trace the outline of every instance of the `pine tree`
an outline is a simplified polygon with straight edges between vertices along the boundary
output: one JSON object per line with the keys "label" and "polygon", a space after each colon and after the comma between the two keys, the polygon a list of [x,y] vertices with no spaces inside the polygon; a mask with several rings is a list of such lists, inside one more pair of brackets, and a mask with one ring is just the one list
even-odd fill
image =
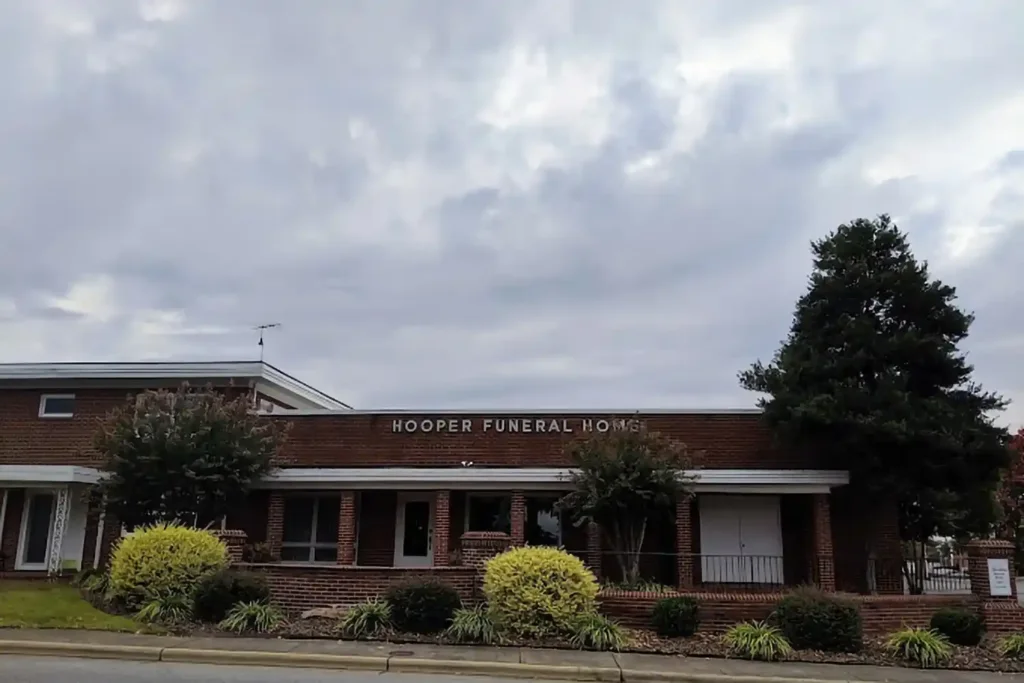
{"label": "pine tree", "polygon": [[935,533],[956,533],[956,526],[991,524],[991,515],[976,506],[991,494],[1007,461],[1008,431],[994,424],[992,413],[1003,409],[1007,401],[972,381],[973,369],[958,346],[967,336],[974,317],[955,306],[956,289],[931,278],[926,264],[915,259],[906,236],[884,215],[874,220],[859,219],[839,227],[825,238],[812,243],[814,266],[807,292],[798,300],[790,333],[768,366],[759,361],[739,375],[742,387],[768,395],[760,400],[767,422],[788,445],[814,449],[833,467],[851,471],[851,483],[868,495],[895,499],[900,503],[902,532],[906,540],[923,540]]}

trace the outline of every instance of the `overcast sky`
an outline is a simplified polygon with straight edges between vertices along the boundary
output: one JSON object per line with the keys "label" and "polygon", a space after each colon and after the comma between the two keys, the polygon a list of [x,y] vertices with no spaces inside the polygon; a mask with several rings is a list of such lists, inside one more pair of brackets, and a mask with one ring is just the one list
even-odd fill
{"label": "overcast sky", "polygon": [[786,330],[810,268],[809,241],[854,218],[890,212],[937,276],[959,288],[961,304],[978,315],[968,349],[982,383],[1017,400],[1005,421],[1024,424],[1024,5],[1020,0],[830,0],[584,0],[206,0],[2,0],[0,9],[0,361],[248,359],[258,357],[256,323],[283,323],[267,335],[267,361],[358,407],[533,408],[750,407],[757,397],[738,388],[736,373],[755,359],[770,357]]}

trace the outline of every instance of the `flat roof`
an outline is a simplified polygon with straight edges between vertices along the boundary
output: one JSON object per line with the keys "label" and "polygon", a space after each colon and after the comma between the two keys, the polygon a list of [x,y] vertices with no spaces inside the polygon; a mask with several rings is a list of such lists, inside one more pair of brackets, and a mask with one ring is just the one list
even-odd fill
{"label": "flat roof", "polygon": [[406,418],[440,416],[488,416],[521,417],[547,416],[614,417],[627,418],[632,415],[708,415],[759,415],[764,412],[759,408],[633,408],[618,410],[604,408],[586,409],[571,408],[497,409],[480,409],[467,408],[463,409],[354,409],[341,411],[326,409],[302,409],[278,410],[266,414],[296,416],[327,416],[341,413],[348,416],[382,416],[398,418]]}
{"label": "flat roof", "polygon": [[341,411],[351,409],[349,405],[325,393],[270,364],[259,361],[161,362],[80,362],[58,363],[0,363],[0,381],[19,382],[44,381],[167,379],[172,380],[205,379],[251,379],[317,410]]}

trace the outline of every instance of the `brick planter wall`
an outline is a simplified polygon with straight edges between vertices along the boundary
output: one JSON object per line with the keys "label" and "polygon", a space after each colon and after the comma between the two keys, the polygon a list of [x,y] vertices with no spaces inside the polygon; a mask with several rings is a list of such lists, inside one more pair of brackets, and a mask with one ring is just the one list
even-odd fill
{"label": "brick planter wall", "polygon": [[[905,625],[919,627],[928,625],[933,613],[943,607],[955,606],[977,609],[980,601],[968,595],[944,596],[848,596],[851,601],[858,603],[863,621],[863,629],[866,636],[885,635]],[[734,594],[730,595],[687,593],[699,600],[701,620],[700,631],[721,632],[740,621],[767,619],[782,594]],[[654,604],[668,595],[614,591],[603,591],[599,597],[602,612],[626,626],[635,627],[649,627]]]}
{"label": "brick planter wall", "polygon": [[240,567],[264,574],[270,587],[272,601],[291,613],[297,613],[308,609],[333,605],[347,606],[380,596],[392,585],[418,581],[435,580],[450,585],[457,590],[464,601],[474,600],[475,570],[463,568],[432,568],[420,569],[274,563],[242,565]]}

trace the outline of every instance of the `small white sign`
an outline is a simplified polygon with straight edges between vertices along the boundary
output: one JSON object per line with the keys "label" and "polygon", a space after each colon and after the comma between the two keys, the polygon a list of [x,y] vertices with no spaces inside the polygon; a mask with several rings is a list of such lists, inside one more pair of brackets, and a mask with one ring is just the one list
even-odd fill
{"label": "small white sign", "polygon": [[988,558],[987,563],[990,595],[994,597],[1009,597],[1013,594],[1011,584],[1009,562],[1008,558]]}

